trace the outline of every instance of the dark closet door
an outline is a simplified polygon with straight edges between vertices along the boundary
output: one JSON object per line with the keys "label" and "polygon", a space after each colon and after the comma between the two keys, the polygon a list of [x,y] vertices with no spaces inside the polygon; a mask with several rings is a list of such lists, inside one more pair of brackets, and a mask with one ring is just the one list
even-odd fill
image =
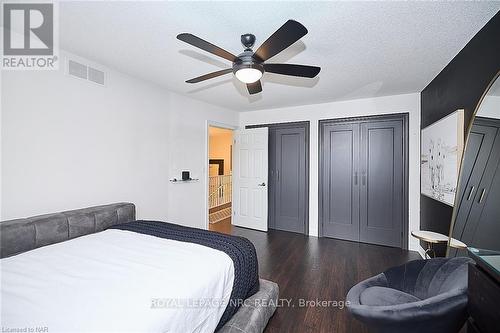
{"label": "dark closet door", "polygon": [[[491,152],[497,131],[496,127],[483,124],[482,125],[477,117],[475,122],[471,129],[468,139],[463,162],[460,178],[459,190],[456,202],[457,210],[452,237],[461,240],[466,241],[463,234],[467,223],[471,208],[474,202],[476,196],[480,188],[480,183],[484,173],[487,162]],[[456,256],[457,250],[451,248],[450,253]],[[466,236],[468,242],[472,239]]]}
{"label": "dark closet door", "polygon": [[272,185],[273,206],[270,227],[275,229],[306,234],[306,206],[308,203],[306,199],[306,177],[308,176],[306,170],[306,128],[302,126],[296,127],[273,128],[270,142],[272,155],[270,164],[273,170]]}
{"label": "dark closet door", "polygon": [[[471,133],[475,133],[479,132],[486,133],[480,149],[479,155],[487,155],[486,159],[486,163],[476,163],[473,168],[472,175],[480,174],[479,181],[476,183],[477,189],[470,197],[470,210],[465,218],[465,223],[463,223],[462,205],[457,216],[456,225],[462,227],[463,231],[459,239],[469,246],[494,250],[500,250],[500,243],[498,239],[500,232],[500,224],[497,217],[500,216],[500,207],[498,200],[500,193],[500,120],[476,118]],[[468,143],[466,155],[469,156],[469,143]],[[495,136],[492,141],[490,136]],[[459,216],[462,220],[458,220]]]}
{"label": "dark closet door", "polygon": [[406,115],[392,115],[320,121],[320,167],[319,176],[320,236],[398,247],[405,247],[404,236],[407,229],[407,181],[406,177],[407,163],[407,140]]}
{"label": "dark closet door", "polygon": [[321,160],[320,173],[321,227],[321,236],[331,237],[355,241],[359,241],[359,182],[357,170],[359,151],[359,123],[321,123],[321,130],[322,134],[320,146],[320,152]]}
{"label": "dark closet door", "polygon": [[361,123],[360,158],[361,185],[360,190],[360,241],[364,242],[397,247],[402,247],[402,226],[404,206],[403,166],[403,120],[393,120],[391,121],[373,121]]}
{"label": "dark closet door", "polygon": [[500,134],[497,134],[490,157],[486,166],[484,175],[474,200],[469,219],[465,228],[462,240],[468,245],[474,247],[500,251],[500,242],[499,238],[500,232],[500,225],[498,218],[500,215],[500,207],[499,203],[500,193]]}

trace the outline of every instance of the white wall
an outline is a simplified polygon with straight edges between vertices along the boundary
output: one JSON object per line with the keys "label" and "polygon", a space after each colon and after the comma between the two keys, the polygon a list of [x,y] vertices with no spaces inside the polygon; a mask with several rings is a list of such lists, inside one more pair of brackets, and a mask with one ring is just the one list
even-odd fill
{"label": "white wall", "polygon": [[168,221],[200,228],[208,228],[208,127],[209,123],[216,123],[234,127],[238,125],[238,113],[186,98],[171,99],[170,107],[172,111],[169,126],[169,136],[171,143],[169,173],[172,177],[180,178],[182,170],[190,170],[192,178],[200,178],[200,182],[170,184],[170,188],[168,204]]}
{"label": "white wall", "polygon": [[[166,220],[204,228],[205,186],[206,124],[208,119],[237,125],[237,113],[216,107],[169,92],[154,85],[106,68],[106,87],[66,76],[62,63],[59,71],[2,72],[1,154],[2,158],[1,216],[2,220],[120,201],[128,201],[136,203],[138,218]],[[182,169],[191,170],[194,176],[202,178],[199,183],[171,185],[168,178],[179,177]],[[63,59],[70,54],[62,52]]]}
{"label": "white wall", "polygon": [[500,96],[491,95],[487,95],[483,100],[478,110],[476,115],[478,116],[492,118],[496,119],[500,119]]}
{"label": "white wall", "polygon": [[[347,117],[409,112],[409,230],[419,229],[420,171],[420,94],[407,94],[402,95],[373,98],[303,106],[240,113],[240,126],[271,123],[299,121],[310,121],[310,163],[309,168],[310,172],[309,191],[309,235],[318,236],[318,132],[319,120]],[[409,236],[409,248],[413,250],[419,250],[419,244],[413,237]]]}

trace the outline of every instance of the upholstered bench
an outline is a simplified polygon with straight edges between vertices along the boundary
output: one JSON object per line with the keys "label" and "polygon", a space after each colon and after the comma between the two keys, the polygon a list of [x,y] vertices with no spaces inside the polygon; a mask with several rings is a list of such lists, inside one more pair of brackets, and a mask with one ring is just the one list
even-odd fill
{"label": "upholstered bench", "polygon": [[236,313],[217,333],[262,333],[271,317],[276,309],[278,298],[279,289],[277,284],[273,282],[261,279],[259,279],[260,287],[259,292],[248,298]]}

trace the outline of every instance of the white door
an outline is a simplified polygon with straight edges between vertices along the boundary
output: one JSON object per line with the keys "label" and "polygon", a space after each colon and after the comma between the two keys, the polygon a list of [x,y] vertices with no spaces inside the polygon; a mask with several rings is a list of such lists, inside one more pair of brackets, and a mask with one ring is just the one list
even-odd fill
{"label": "white door", "polygon": [[234,132],[233,159],[233,225],[264,231],[267,231],[268,189],[268,128],[257,128],[253,129],[238,130]]}

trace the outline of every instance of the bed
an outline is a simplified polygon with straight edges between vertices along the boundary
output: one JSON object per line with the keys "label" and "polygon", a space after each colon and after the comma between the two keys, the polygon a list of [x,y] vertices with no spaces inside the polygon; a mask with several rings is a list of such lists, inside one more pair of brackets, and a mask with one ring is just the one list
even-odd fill
{"label": "bed", "polygon": [[257,278],[255,250],[249,241],[243,238],[153,221],[135,221],[135,206],[130,203],[113,204],[2,222],[0,223],[1,289],[2,296],[1,325],[3,329],[36,329],[54,332],[217,332],[227,333],[236,332],[255,333],[263,331],[277,304],[278,288],[275,283]]}

